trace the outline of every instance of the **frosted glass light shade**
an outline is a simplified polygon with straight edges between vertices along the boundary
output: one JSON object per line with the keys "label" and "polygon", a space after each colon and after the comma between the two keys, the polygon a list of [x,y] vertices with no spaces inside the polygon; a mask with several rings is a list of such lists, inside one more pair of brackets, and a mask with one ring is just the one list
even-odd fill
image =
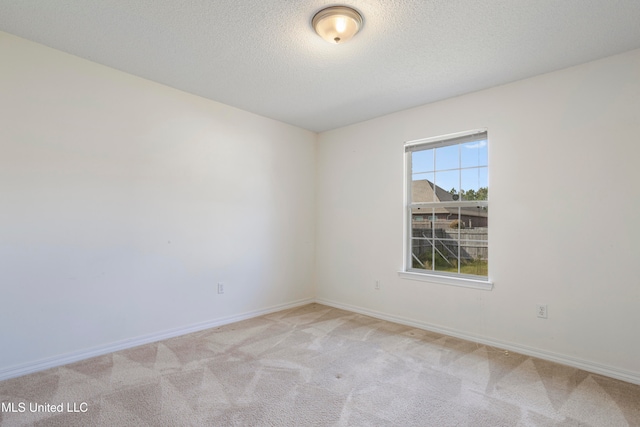
{"label": "frosted glass light shade", "polygon": [[331,43],[336,44],[343,43],[351,38],[360,30],[363,21],[361,15],[355,10],[351,8],[343,6],[337,6],[324,9],[320,11],[313,17],[312,24],[315,30],[322,38]]}

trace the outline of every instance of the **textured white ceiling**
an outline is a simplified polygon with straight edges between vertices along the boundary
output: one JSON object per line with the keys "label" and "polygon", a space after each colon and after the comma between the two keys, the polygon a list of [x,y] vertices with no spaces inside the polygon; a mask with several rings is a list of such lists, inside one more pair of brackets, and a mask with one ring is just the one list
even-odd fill
{"label": "textured white ceiling", "polygon": [[335,2],[323,0],[0,0],[0,30],[139,76],[239,108],[315,131],[324,131],[426,103],[552,71],[640,47],[640,0],[351,0],[344,2],[362,12],[365,21],[363,31],[345,45],[329,45],[315,34],[309,22],[316,11]]}

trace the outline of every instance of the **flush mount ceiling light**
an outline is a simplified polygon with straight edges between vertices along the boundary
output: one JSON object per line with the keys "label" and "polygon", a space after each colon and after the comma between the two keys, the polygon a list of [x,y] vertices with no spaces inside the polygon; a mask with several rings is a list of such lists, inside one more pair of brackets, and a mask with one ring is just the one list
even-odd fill
{"label": "flush mount ceiling light", "polygon": [[344,43],[353,37],[359,31],[362,26],[363,20],[361,15],[355,10],[349,7],[343,6],[333,6],[321,10],[312,18],[312,25],[318,35],[327,41],[334,44]]}

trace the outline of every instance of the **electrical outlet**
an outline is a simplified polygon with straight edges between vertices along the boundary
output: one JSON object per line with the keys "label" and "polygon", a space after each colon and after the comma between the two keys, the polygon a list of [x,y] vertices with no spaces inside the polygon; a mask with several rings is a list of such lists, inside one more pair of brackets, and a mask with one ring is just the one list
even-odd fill
{"label": "electrical outlet", "polygon": [[545,318],[545,320],[548,316],[547,307],[546,303],[545,305],[541,304],[538,304],[536,307],[537,317],[540,318]]}
{"label": "electrical outlet", "polygon": [[381,289],[381,285],[379,280],[376,280],[374,285],[374,289],[376,290],[380,290]]}
{"label": "electrical outlet", "polygon": [[224,284],[219,282],[217,285],[218,287],[218,294],[224,294]]}

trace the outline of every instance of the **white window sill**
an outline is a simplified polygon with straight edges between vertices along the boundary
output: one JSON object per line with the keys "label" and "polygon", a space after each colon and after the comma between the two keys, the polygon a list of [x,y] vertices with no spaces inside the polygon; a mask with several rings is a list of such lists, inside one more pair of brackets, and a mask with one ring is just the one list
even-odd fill
{"label": "white window sill", "polygon": [[493,282],[486,280],[473,279],[467,278],[457,277],[415,272],[399,271],[398,274],[401,278],[412,280],[423,281],[447,285],[457,286],[485,290],[492,290],[493,286]]}

